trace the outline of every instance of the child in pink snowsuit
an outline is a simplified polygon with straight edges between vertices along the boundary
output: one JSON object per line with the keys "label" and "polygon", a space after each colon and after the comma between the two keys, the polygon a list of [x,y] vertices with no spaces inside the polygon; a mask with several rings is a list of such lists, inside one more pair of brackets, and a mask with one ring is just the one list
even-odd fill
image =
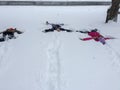
{"label": "child in pink snowsuit", "polygon": [[87,31],[79,31],[82,33],[87,33],[90,37],[85,38],[81,39],[81,40],[85,41],[93,39],[96,41],[98,41],[102,43],[104,45],[106,43],[105,40],[110,38],[104,38],[98,31],[97,33],[97,29],[93,29],[95,30]]}

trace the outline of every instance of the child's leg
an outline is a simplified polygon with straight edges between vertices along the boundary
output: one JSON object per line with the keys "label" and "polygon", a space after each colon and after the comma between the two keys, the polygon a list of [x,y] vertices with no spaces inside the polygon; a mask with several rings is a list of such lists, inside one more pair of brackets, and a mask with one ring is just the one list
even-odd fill
{"label": "child's leg", "polygon": [[6,41],[5,40],[5,38],[1,37],[0,38],[0,42]]}
{"label": "child's leg", "polygon": [[106,44],[105,39],[104,37],[99,37],[99,40],[103,45]]}
{"label": "child's leg", "polygon": [[55,30],[51,29],[46,29],[42,32],[53,32]]}
{"label": "child's leg", "polygon": [[72,30],[64,29],[65,28],[60,28],[61,31],[72,32]]}
{"label": "child's leg", "polygon": [[9,40],[10,39],[12,39],[16,36],[12,35],[8,35]]}

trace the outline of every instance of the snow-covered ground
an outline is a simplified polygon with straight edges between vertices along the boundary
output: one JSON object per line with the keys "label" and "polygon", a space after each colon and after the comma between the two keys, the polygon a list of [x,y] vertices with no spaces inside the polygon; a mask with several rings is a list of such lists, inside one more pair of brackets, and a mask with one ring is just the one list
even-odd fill
{"label": "snow-covered ground", "polygon": [[[106,10],[109,8],[105,6],[98,6],[96,7],[92,6],[88,7],[86,6],[82,7],[78,6],[74,7],[33,7],[22,7],[14,6],[16,7],[8,6],[2,6],[0,9],[1,12],[0,17],[0,32],[10,27],[15,27],[20,30],[25,32],[21,35],[16,35],[18,39],[11,40],[4,42],[0,42],[0,90],[120,90],[120,46],[119,48],[120,42],[119,38],[120,36],[120,16],[117,23],[111,22],[105,25]],[[52,23],[63,23],[65,24],[64,28],[75,30],[81,30],[97,28],[99,29],[99,32],[105,36],[111,36],[116,37],[116,39],[108,40],[106,45],[102,45],[102,44],[93,40],[88,41],[84,42],[79,40],[79,38],[88,37],[87,35],[75,32],[70,33],[64,32],[60,32],[42,33],[41,31],[51,27],[45,25],[46,20]]]}

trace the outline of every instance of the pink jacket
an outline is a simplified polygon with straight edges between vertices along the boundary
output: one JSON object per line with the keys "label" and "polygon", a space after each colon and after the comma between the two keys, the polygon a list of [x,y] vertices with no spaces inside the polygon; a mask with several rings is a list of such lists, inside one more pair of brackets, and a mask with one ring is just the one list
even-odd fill
{"label": "pink jacket", "polygon": [[103,37],[100,33],[96,32],[88,32],[88,35],[92,37],[84,38],[83,37],[83,41],[94,39],[95,41],[99,41],[99,37]]}
{"label": "pink jacket", "polygon": [[102,35],[100,33],[96,32],[89,32],[88,35],[94,38],[101,37]]}

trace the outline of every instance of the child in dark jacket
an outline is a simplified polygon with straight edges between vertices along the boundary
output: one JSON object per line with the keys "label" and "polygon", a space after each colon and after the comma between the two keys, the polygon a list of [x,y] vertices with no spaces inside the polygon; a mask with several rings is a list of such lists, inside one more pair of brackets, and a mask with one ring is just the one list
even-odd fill
{"label": "child in dark jacket", "polygon": [[42,32],[53,32],[55,30],[59,32],[61,31],[72,32],[72,30],[70,30],[62,28],[62,26],[65,24],[55,24],[49,23],[47,20],[46,25],[51,25],[53,27],[49,29],[46,29]]}
{"label": "child in dark jacket", "polygon": [[7,28],[9,29],[4,30],[6,31],[0,32],[1,35],[2,33],[2,39],[1,37],[0,41],[5,41],[7,35],[9,39],[11,39],[15,38],[14,32],[15,33],[20,34],[24,33],[20,31],[15,28]]}

